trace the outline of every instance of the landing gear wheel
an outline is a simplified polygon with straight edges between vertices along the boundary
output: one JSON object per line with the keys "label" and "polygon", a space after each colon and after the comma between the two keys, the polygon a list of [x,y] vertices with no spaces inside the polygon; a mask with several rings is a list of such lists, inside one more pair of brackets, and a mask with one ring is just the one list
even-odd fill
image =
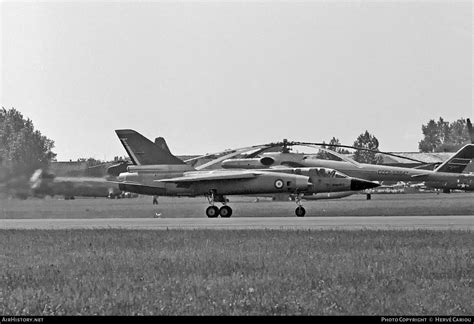
{"label": "landing gear wheel", "polygon": [[220,216],[224,218],[228,218],[231,217],[232,213],[232,209],[228,206],[222,206],[219,211]]}
{"label": "landing gear wheel", "polygon": [[305,207],[299,206],[298,206],[295,211],[296,216],[300,217],[304,217],[306,212],[304,208]]}
{"label": "landing gear wheel", "polygon": [[219,213],[219,209],[215,206],[209,206],[206,210],[206,215],[210,218],[214,218],[218,217]]}

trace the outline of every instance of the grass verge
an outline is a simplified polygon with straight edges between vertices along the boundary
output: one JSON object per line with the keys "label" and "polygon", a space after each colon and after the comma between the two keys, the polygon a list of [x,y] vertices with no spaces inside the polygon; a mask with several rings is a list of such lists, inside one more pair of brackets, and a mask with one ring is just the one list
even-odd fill
{"label": "grass verge", "polygon": [[474,237],[470,231],[391,231],[295,230],[291,231],[271,230],[183,230],[157,231],[105,230],[0,230],[0,314],[16,315],[270,315],[472,315],[474,308],[473,257]]}

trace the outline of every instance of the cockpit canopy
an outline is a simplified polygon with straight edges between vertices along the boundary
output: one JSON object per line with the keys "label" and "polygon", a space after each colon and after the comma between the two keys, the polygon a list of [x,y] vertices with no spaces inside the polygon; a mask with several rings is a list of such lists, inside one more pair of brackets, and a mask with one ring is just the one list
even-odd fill
{"label": "cockpit canopy", "polygon": [[318,168],[312,167],[314,168],[297,168],[293,169],[293,173],[298,174],[302,174],[306,173],[313,174],[319,177],[334,178],[348,178],[349,176],[339,171],[332,169],[326,168],[322,168],[322,167]]}

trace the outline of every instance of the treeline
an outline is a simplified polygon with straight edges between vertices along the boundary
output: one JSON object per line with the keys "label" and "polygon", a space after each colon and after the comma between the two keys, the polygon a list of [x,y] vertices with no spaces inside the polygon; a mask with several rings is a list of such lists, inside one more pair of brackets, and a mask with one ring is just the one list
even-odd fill
{"label": "treeline", "polygon": [[[474,141],[468,127],[468,119],[462,118],[450,123],[440,117],[438,121],[431,120],[426,124],[422,125],[422,132],[424,137],[419,143],[419,152],[455,152],[465,145]],[[366,130],[364,133],[360,134],[352,145],[355,148],[360,148],[364,150],[355,150],[353,157],[354,160],[361,163],[378,164],[382,163],[382,157],[376,154],[379,150],[379,142],[377,138]],[[341,145],[340,140],[334,137],[326,144],[321,147],[343,154],[349,153],[349,151],[338,145]],[[319,151],[318,157],[323,158],[335,158],[325,151]]]}
{"label": "treeline", "polygon": [[0,111],[0,182],[7,181],[10,179],[27,176],[31,175],[36,169],[43,168],[47,168],[51,160],[55,158],[56,154],[52,150],[54,146],[54,142],[41,134],[40,130],[35,130],[33,123],[29,118],[25,119],[21,113],[13,108],[8,110],[3,107]]}
{"label": "treeline", "polygon": [[[99,159],[95,159],[95,158],[90,157],[88,158],[79,158],[78,157],[77,162],[86,162],[87,166],[88,167],[92,167],[101,165],[105,163],[112,162],[112,161],[103,161]],[[128,157],[124,156],[114,156],[113,162],[117,163],[127,161],[131,160]]]}
{"label": "treeline", "polygon": [[426,124],[421,126],[424,137],[419,143],[419,148],[420,152],[455,152],[463,146],[471,142],[470,134],[468,129],[467,120],[462,118],[450,123],[442,118],[440,116],[439,121],[431,120]]}

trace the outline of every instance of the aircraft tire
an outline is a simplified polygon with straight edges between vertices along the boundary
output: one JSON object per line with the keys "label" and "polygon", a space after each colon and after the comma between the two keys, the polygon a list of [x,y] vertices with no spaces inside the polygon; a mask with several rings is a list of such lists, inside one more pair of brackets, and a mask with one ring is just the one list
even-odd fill
{"label": "aircraft tire", "polygon": [[298,206],[295,211],[296,216],[299,217],[304,217],[306,212],[304,208],[305,207],[299,206]]}
{"label": "aircraft tire", "polygon": [[215,206],[209,206],[206,210],[206,215],[210,218],[215,218],[219,216],[219,209]]}
{"label": "aircraft tire", "polygon": [[220,216],[224,218],[228,218],[231,217],[232,213],[232,209],[228,206],[222,206],[219,211]]}

